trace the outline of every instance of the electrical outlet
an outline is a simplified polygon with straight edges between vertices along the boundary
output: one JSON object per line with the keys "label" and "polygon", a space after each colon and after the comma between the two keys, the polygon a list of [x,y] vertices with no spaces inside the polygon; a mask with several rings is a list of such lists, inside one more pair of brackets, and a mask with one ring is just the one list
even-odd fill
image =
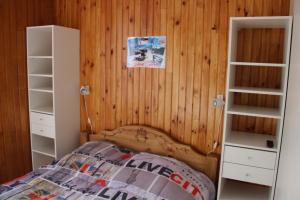
{"label": "electrical outlet", "polygon": [[80,89],[80,94],[83,95],[89,95],[90,94],[90,90],[89,86],[82,86]]}
{"label": "electrical outlet", "polygon": [[217,95],[217,97],[213,99],[212,104],[214,108],[217,108],[221,107],[225,104],[224,97],[223,95]]}

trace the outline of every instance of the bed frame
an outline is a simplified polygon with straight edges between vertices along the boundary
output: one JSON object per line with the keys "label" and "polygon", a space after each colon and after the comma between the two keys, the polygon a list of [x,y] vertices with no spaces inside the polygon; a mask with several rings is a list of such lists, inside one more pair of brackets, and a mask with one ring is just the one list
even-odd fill
{"label": "bed frame", "polygon": [[124,126],[111,131],[101,131],[100,133],[87,135],[87,133],[82,133],[80,140],[81,144],[82,144],[88,141],[94,141],[105,140],[110,141],[120,146],[129,148],[136,151],[142,151],[156,154],[164,156],[169,156],[186,163],[195,169],[201,171],[211,178],[212,181],[216,181],[218,165],[218,159],[216,156],[206,155],[201,154],[192,149],[190,146],[180,143],[174,140],[167,134],[159,130],[144,126]]}

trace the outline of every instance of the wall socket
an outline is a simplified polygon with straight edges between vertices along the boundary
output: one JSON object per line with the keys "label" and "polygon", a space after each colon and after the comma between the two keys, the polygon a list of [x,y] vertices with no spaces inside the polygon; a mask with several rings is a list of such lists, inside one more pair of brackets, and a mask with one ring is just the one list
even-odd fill
{"label": "wall socket", "polygon": [[87,86],[81,86],[80,90],[80,94],[83,95],[89,95],[90,93],[90,88],[87,84]]}
{"label": "wall socket", "polygon": [[214,108],[218,108],[224,106],[225,105],[224,96],[225,95],[217,95],[217,97],[213,99],[212,104]]}

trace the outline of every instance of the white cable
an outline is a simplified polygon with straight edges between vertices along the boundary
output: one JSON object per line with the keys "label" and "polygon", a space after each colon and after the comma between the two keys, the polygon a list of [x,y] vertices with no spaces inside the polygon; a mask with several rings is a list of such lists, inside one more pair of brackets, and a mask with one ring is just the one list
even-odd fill
{"label": "white cable", "polygon": [[[220,134],[218,134],[218,137],[216,141],[214,142],[212,150],[207,153],[209,154],[214,153],[219,145]],[[222,125],[221,121],[223,116],[223,112],[225,108],[224,108],[225,106],[223,105],[221,109],[222,109],[221,112],[220,119],[219,117],[218,124],[219,124],[218,128],[218,132],[220,132]]]}
{"label": "white cable", "polygon": [[87,117],[87,121],[90,127],[92,133],[93,133],[93,129],[92,122],[90,118],[90,117],[87,106],[85,95],[83,95],[85,109]]}

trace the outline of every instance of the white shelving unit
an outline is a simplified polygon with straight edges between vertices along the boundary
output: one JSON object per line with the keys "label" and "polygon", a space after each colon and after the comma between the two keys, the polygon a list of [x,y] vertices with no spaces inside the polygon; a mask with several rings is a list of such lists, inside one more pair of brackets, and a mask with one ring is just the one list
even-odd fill
{"label": "white shelving unit", "polygon": [[51,25],[47,26],[27,27],[27,54],[29,106],[32,159],[32,163],[34,170],[42,165],[50,164],[53,160],[58,159],[78,146],[79,142],[80,124],[80,120],[79,67],[79,30],[58,26]]}
{"label": "white shelving unit", "polygon": [[[227,91],[226,95],[227,99],[225,107],[223,143],[222,150],[218,195],[218,200],[269,200],[273,199],[276,180],[282,133],[286,98],[290,48],[292,23],[292,17],[286,16],[280,16],[278,17],[232,17],[230,21],[227,84]],[[284,29],[283,62],[277,63],[244,62],[241,60],[237,59],[238,33],[240,29]],[[264,88],[239,86],[235,85],[236,67],[266,68],[271,67],[281,70],[281,88]],[[276,135],[271,135],[239,131],[234,130],[232,126],[233,116],[243,116],[259,118],[264,118],[276,120]],[[259,106],[236,105],[234,99],[236,94],[267,95],[275,96],[280,98],[278,108],[270,108]],[[268,140],[273,141],[275,147],[269,148],[266,143]]]}

